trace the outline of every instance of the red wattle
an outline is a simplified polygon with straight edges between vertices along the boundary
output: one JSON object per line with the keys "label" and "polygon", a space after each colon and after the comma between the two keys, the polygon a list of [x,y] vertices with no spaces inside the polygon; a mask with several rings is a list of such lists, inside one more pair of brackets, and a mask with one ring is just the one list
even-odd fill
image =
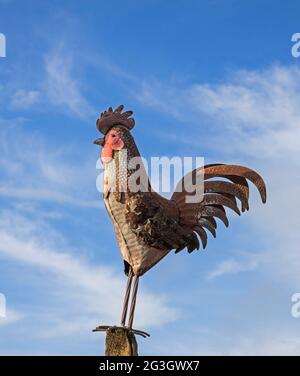
{"label": "red wattle", "polygon": [[120,150],[124,147],[124,143],[122,139],[120,137],[112,142],[110,139],[107,143],[106,141],[105,144],[102,150],[101,154],[101,158],[102,162],[108,162],[112,159],[114,150]]}
{"label": "red wattle", "polygon": [[102,162],[109,162],[112,158],[113,154],[113,150],[111,145],[109,144],[105,144],[102,150],[101,154],[101,158]]}

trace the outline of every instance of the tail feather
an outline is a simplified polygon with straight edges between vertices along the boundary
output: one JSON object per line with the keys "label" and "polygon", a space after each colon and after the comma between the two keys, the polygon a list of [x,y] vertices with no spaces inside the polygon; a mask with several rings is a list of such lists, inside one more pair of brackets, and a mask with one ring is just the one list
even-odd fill
{"label": "tail feather", "polygon": [[[179,210],[179,223],[186,228],[188,227],[200,237],[203,247],[207,245],[207,235],[205,229],[211,232],[215,238],[217,225],[215,218],[219,218],[227,227],[229,223],[224,206],[229,208],[240,215],[240,211],[238,207],[237,198],[241,204],[241,211],[249,210],[249,189],[248,180],[252,182],[258,190],[263,203],[266,203],[266,186],[261,176],[255,171],[243,166],[236,165],[212,164],[196,169],[192,173],[192,179],[198,174],[203,174],[204,183],[204,187],[202,200],[198,203],[186,203],[186,197],[192,194],[184,190],[184,183],[185,176],[179,184],[183,189],[182,191],[175,191],[171,199],[175,202]],[[190,252],[198,247],[194,247],[190,245],[188,251]]]}
{"label": "tail feather", "polygon": [[208,220],[209,219],[204,217],[199,220],[199,225],[205,228],[210,231],[211,234],[215,237],[216,237],[216,227]]}
{"label": "tail feather", "polygon": [[244,211],[248,204],[248,195],[244,191],[238,184],[234,184],[227,181],[206,181],[205,184],[204,189],[204,193],[218,193],[231,199],[236,203],[235,197],[239,199],[241,203],[241,210]]}
{"label": "tail feather", "polygon": [[[264,182],[261,176],[253,170],[243,166],[235,165],[217,165],[205,168],[204,169],[204,180],[209,179],[215,177],[220,177],[229,178],[230,181],[233,176],[234,178],[237,176],[245,180],[247,184],[247,179],[255,185],[259,192],[263,203],[267,202],[266,201],[266,187]],[[247,196],[249,199],[249,187],[247,190]],[[245,185],[248,187],[248,184]]]}

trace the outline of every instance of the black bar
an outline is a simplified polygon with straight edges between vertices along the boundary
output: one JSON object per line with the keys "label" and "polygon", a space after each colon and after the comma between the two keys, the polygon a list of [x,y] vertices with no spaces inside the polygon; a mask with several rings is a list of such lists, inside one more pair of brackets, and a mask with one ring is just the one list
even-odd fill
{"label": "black bar", "polygon": [[18,372],[18,374],[30,372],[31,375],[41,375],[45,371],[55,376],[63,371],[79,373],[83,375],[130,374],[166,374],[185,373],[199,374],[207,371],[212,372],[228,372],[236,371],[240,374],[246,372],[255,372],[265,370],[270,372],[271,368],[276,367],[277,372],[286,372],[287,367],[293,366],[297,367],[298,357],[214,357],[176,356],[172,357],[168,356],[163,356],[159,357],[153,356],[125,357],[72,357],[58,356],[8,357],[0,357],[0,371],[2,375],[7,375],[2,371],[6,370],[11,373]]}

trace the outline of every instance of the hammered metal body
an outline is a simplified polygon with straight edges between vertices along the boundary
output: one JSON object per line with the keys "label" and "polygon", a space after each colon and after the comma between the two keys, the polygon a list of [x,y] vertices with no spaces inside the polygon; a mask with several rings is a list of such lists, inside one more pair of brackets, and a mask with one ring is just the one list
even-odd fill
{"label": "hammered metal body", "polygon": [[140,276],[142,275],[151,268],[165,256],[170,252],[166,251],[143,244],[137,236],[131,229],[129,224],[126,219],[125,212],[125,208],[126,204],[119,202],[113,194],[109,194],[107,198],[104,199],[105,206],[113,223],[119,247],[123,258],[132,268],[134,274]]}
{"label": "hammered metal body", "polygon": [[[201,172],[203,179],[203,193],[200,200],[196,203],[186,203],[186,197],[194,192],[175,191],[170,200],[163,197],[153,191],[147,176],[140,191],[132,192],[128,186],[128,182],[136,170],[130,166],[129,160],[140,155],[130,131],[134,124],[134,120],[130,118],[132,111],[122,112],[124,106],[120,106],[113,112],[111,108],[101,116],[97,124],[98,129],[105,134],[112,127],[117,131],[124,143],[124,148],[114,152],[113,159],[115,168],[111,162],[105,163],[104,176],[104,192],[103,196],[106,209],[113,223],[119,247],[123,258],[131,267],[134,275],[141,276],[155,265],[173,249],[178,252],[186,248],[189,253],[200,248],[200,239],[203,249],[207,246],[207,229],[215,238],[217,226],[216,217],[228,226],[229,222],[225,208],[229,208],[239,215],[246,210],[249,210],[249,191],[248,180],[254,184],[259,192],[263,203],[266,202],[266,189],[265,184],[261,176],[253,170],[243,166],[219,164],[207,165],[197,169],[183,177],[181,186],[185,187],[184,182],[188,175],[195,176]],[[116,124],[118,118],[122,120],[120,124]],[[241,202],[241,212],[238,206],[238,202]]]}

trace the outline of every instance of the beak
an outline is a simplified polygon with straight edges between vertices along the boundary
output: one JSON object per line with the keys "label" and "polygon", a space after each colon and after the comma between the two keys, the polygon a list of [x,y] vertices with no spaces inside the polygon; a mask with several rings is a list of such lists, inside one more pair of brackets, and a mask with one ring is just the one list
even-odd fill
{"label": "beak", "polygon": [[104,146],[105,140],[104,138],[99,138],[95,140],[94,143],[94,144],[102,146]]}

